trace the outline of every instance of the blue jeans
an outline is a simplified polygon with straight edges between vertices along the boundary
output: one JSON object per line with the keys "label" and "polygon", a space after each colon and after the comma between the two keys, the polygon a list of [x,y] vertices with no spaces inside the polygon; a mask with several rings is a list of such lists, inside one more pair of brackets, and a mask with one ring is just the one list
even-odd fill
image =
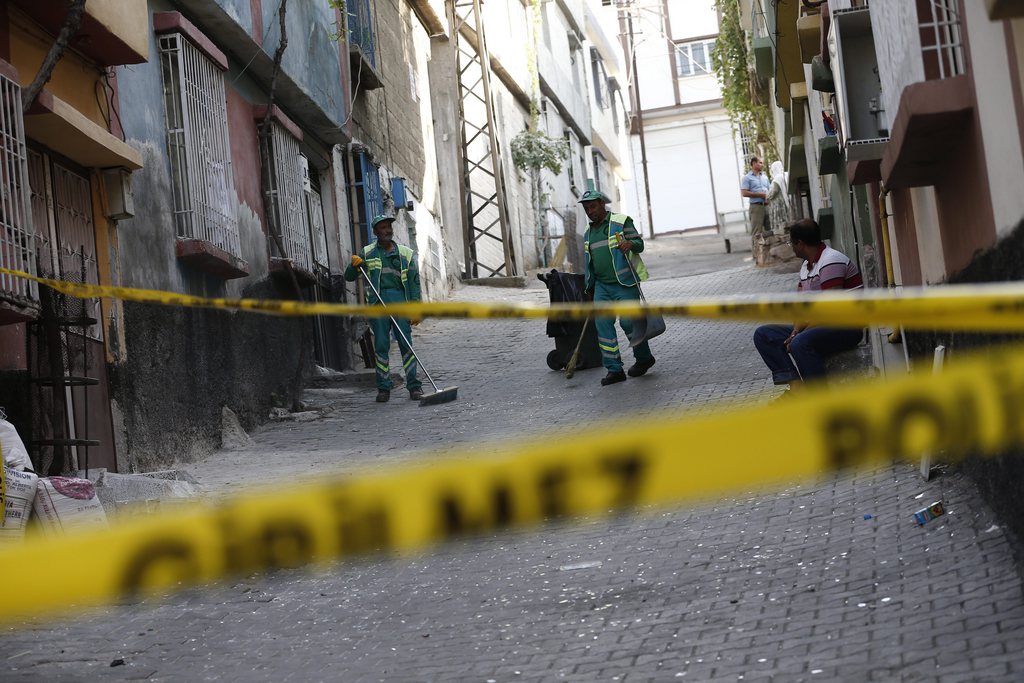
{"label": "blue jeans", "polygon": [[[604,367],[610,372],[623,372],[623,367],[614,317],[599,317],[594,320]],[[628,287],[596,281],[595,286],[594,301],[639,301],[638,287]],[[638,363],[650,363],[654,358],[646,341],[632,348],[634,357]],[[632,333],[633,323],[631,318],[619,318],[619,324],[627,336]]]}
{"label": "blue jeans", "polygon": [[854,329],[819,327],[811,327],[798,334],[792,341],[788,354],[783,343],[795,328],[785,325],[763,325],[756,329],[753,339],[756,348],[772,373],[774,384],[785,384],[802,379],[806,381],[820,380],[826,376],[824,361],[827,357],[856,347],[863,336],[863,328]]}

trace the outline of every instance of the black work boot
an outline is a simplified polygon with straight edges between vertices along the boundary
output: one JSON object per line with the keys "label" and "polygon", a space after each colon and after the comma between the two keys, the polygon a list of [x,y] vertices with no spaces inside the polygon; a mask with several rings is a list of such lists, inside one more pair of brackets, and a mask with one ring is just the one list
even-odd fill
{"label": "black work boot", "polygon": [[652,358],[650,361],[642,363],[637,361],[628,371],[628,377],[638,377],[646,374],[651,367],[655,364],[655,359]]}
{"label": "black work boot", "polygon": [[379,403],[387,402],[390,397],[390,390],[380,389],[375,400]]}
{"label": "black work boot", "polygon": [[605,386],[625,381],[627,378],[626,373],[620,370],[616,372],[610,371],[607,374],[601,381],[601,385]]}
{"label": "black work boot", "polygon": [[409,398],[412,400],[419,400],[423,398],[423,391],[420,389],[414,389],[409,391]]}

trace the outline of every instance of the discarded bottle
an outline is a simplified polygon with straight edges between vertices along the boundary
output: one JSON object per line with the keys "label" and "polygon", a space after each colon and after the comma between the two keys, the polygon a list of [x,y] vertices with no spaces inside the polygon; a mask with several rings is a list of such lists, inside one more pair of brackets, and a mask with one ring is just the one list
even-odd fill
{"label": "discarded bottle", "polygon": [[920,527],[933,519],[946,513],[944,507],[941,501],[938,501],[914,513],[914,517]]}

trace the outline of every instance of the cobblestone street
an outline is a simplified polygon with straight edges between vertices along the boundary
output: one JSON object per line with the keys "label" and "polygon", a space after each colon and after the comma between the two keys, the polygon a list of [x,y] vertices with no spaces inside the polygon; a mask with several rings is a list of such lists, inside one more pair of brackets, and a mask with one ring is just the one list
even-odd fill
{"label": "cobblestone street", "polygon": [[[309,681],[764,681],[1011,681],[1024,679],[1024,596],[1014,546],[968,479],[953,471],[924,482],[912,466],[904,464],[797,485],[767,495],[747,493],[699,507],[499,535],[451,544],[423,556],[360,561],[313,572],[280,572],[156,600],[101,610],[79,619],[13,629],[0,633],[0,680]],[[637,412],[722,410],[723,402],[764,402],[776,392],[750,338],[755,324],[669,319],[667,332],[650,343],[658,362],[648,376],[601,388],[602,368],[580,371],[570,380],[546,367],[545,356],[554,346],[541,321],[426,321],[414,331],[416,347],[440,387],[459,386],[457,402],[420,409],[399,386],[388,404],[375,404],[375,389],[336,384],[310,390],[306,401],[323,413],[313,420],[269,423],[252,434],[256,446],[244,451],[218,452],[198,463],[182,464],[211,496],[250,484],[407,462],[427,451],[473,453],[476,444],[554,429],[570,431]],[[663,237],[648,245],[649,299],[663,300],[792,291],[795,268],[759,271],[749,263],[749,252],[726,255],[718,238]],[[525,290],[466,287],[452,294],[454,299],[547,302],[547,290],[535,277]],[[919,528],[912,512],[942,498],[949,513]],[[688,450],[693,469],[716,454]],[[7,576],[7,590],[17,590],[17,576]]]}

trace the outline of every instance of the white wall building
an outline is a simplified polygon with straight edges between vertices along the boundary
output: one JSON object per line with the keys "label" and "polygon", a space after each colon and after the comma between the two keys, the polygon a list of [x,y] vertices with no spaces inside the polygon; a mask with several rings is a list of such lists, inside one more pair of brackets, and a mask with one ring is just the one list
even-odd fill
{"label": "white wall building", "polygon": [[[635,47],[636,75],[626,81],[632,90],[630,101],[634,103],[638,87],[643,128],[643,150],[635,115],[631,139],[635,193],[628,204],[645,235],[671,233],[717,227],[718,215],[742,211],[745,207],[738,185],[745,170],[738,136],[722,105],[721,89],[711,67],[711,50],[718,33],[718,16],[713,4],[664,0],[620,0],[602,10],[606,20],[617,23],[627,57],[627,72],[632,76],[632,65],[628,62],[630,41]],[[644,185],[644,155],[646,162],[653,226],[649,224]]]}

